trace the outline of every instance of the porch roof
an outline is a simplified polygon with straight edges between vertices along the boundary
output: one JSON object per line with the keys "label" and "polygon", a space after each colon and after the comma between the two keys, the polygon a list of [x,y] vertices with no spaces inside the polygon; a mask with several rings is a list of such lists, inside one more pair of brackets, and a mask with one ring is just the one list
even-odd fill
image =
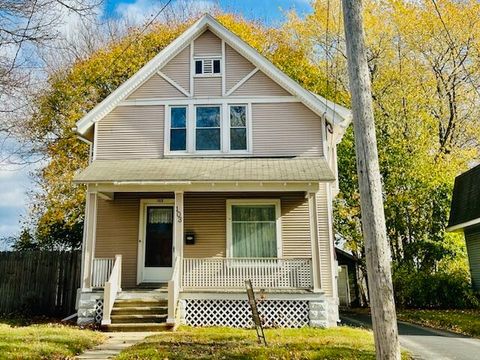
{"label": "porch roof", "polygon": [[330,181],[335,180],[335,176],[324,158],[300,158],[295,158],[204,158],[147,159],[137,160],[96,160],[75,176],[74,181],[78,183],[142,182],[153,182],[157,181],[168,182],[188,181],[193,182],[231,182],[235,181],[244,182],[252,181],[279,182],[307,182]]}

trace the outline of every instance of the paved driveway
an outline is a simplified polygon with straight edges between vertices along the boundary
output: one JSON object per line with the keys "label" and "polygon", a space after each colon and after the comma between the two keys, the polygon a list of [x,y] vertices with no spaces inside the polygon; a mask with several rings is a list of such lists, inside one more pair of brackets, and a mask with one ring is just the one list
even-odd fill
{"label": "paved driveway", "polygon": [[[413,355],[415,359],[430,360],[442,360],[446,359],[467,360],[480,359],[480,340],[448,332],[439,331],[400,321],[398,323],[401,345]],[[341,314],[340,318],[344,324],[352,326],[361,326],[371,328],[371,320],[369,315],[364,314],[360,315],[347,313],[349,314]]]}

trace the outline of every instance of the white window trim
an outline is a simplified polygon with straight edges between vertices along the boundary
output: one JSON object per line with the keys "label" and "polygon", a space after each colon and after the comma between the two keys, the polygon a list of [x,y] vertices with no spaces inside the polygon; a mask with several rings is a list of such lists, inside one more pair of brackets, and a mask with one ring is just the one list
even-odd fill
{"label": "white window trim", "polygon": [[282,228],[281,224],[282,220],[281,211],[281,199],[226,199],[227,228],[226,255],[229,258],[233,258],[233,249],[232,216],[232,205],[275,205],[276,219],[276,226],[277,258],[282,258],[283,254],[283,245],[281,229]]}
{"label": "white window trim", "polygon": [[[215,77],[223,77],[223,70],[224,70],[222,66],[222,56],[220,55],[198,55],[193,57],[193,77],[200,78],[204,77],[208,78]],[[204,69],[204,65],[203,60],[212,60],[212,73],[208,74],[203,73]],[[215,60],[219,60],[220,62],[220,72],[218,73],[213,73],[213,66],[214,68],[213,61]],[[202,74],[196,74],[196,61],[199,61],[197,60],[202,60]]]}
{"label": "white window trim", "polygon": [[[204,154],[221,154],[224,147],[224,143],[225,143],[223,134],[225,126],[224,122],[224,118],[221,104],[216,104],[209,105],[203,104],[194,105],[193,126],[193,130],[194,136],[192,140],[193,142],[193,150],[195,155]],[[215,107],[219,108],[220,122],[219,131],[220,129],[220,146],[219,150],[196,150],[196,133],[197,129],[196,122],[196,118],[197,108],[201,108],[203,107]],[[213,127],[212,127],[211,129],[217,129]],[[207,128],[201,128],[204,129],[209,129]]]}
{"label": "white window trim", "polygon": [[[164,153],[171,155],[175,154],[180,155],[184,155],[188,154],[189,148],[189,136],[190,138],[189,129],[189,119],[190,107],[185,105],[171,105],[165,107],[165,123],[164,146]],[[186,108],[186,150],[170,150],[171,134],[171,108]]]}
{"label": "white window trim", "polygon": [[[251,123],[250,108],[249,104],[244,104],[229,104],[225,107],[227,108],[226,114],[227,126],[226,126],[228,134],[227,135],[227,145],[226,143],[227,152],[231,154],[249,154],[251,147],[250,141],[251,137],[250,131],[251,133]],[[230,114],[231,114],[230,110],[232,106],[244,106],[246,111],[246,122],[245,126],[246,130],[246,150],[231,150],[231,138],[230,134],[231,124]]]}
{"label": "white window trim", "polygon": [[[247,102],[238,103],[234,101],[230,103],[225,102],[213,103],[206,103],[199,98],[198,102],[189,103],[181,102],[173,102],[165,106],[164,148],[164,156],[216,156],[220,155],[236,157],[237,156],[251,155],[253,150],[252,108],[251,103]],[[220,107],[220,150],[196,150],[196,107]],[[246,106],[247,126],[246,132],[247,134],[247,150],[230,150],[230,106],[240,106]],[[170,151],[171,110],[176,107],[187,107],[187,135],[186,133],[187,142],[186,151]]]}

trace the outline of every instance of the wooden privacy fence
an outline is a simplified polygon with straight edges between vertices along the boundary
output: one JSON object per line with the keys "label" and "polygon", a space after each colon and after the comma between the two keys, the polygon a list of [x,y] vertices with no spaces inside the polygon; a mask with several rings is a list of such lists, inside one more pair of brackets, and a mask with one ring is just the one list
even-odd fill
{"label": "wooden privacy fence", "polygon": [[81,251],[66,252],[48,251],[29,251],[27,252],[0,252],[0,313],[12,313],[19,312],[27,314],[55,316],[62,316],[69,315],[75,312],[76,291],[80,283]]}

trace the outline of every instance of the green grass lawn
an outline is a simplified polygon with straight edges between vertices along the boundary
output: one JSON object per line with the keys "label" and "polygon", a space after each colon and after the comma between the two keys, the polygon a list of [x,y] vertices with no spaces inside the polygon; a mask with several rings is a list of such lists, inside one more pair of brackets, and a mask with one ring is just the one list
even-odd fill
{"label": "green grass lawn", "polygon": [[75,327],[56,324],[40,324],[24,326],[17,326],[15,321],[0,321],[0,359],[70,359],[84,350],[102,342],[106,338],[102,333],[86,330],[79,329]]}
{"label": "green grass lawn", "polygon": [[398,310],[397,315],[400,320],[408,321],[414,323],[439,329],[443,329],[476,337],[480,337],[480,310],[475,310]]}
{"label": "green grass lawn", "polygon": [[181,327],[175,332],[164,333],[147,338],[145,341],[123,351],[117,358],[122,360],[131,359],[260,359],[375,359],[373,337],[370,331],[345,327],[326,329],[305,328],[301,329],[271,329],[265,330],[268,347],[261,346],[257,342],[255,330],[247,330],[215,327],[209,328],[201,328]]}

